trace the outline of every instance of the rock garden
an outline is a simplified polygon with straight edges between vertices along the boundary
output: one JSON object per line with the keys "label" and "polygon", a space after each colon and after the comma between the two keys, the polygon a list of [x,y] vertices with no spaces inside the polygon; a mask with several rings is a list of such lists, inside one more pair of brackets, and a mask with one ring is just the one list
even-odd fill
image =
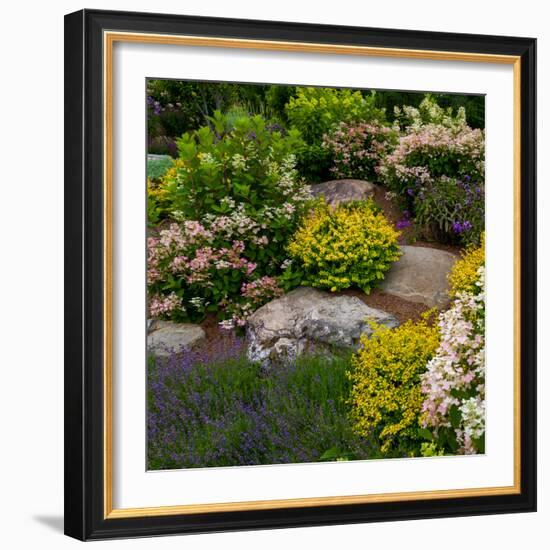
{"label": "rock garden", "polygon": [[148,84],[148,238],[147,243],[148,469],[250,465],[484,453],[485,430],[484,157],[483,98],[342,89],[202,83],[151,80]]}

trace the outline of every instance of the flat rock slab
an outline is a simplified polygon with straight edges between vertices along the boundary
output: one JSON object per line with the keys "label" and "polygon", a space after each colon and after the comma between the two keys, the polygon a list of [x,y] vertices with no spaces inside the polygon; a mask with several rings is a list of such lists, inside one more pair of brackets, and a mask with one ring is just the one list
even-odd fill
{"label": "flat rock slab", "polygon": [[333,180],[311,186],[311,191],[314,196],[324,196],[327,203],[332,206],[337,206],[342,203],[359,200],[365,200],[373,195],[375,189],[375,185],[367,181],[354,179],[342,179],[340,180]]}
{"label": "flat rock slab", "polygon": [[379,287],[382,291],[409,301],[424,304],[430,307],[442,308],[447,306],[450,300],[448,295],[449,285],[447,276],[457,259],[455,255],[449,252],[437,249],[425,247],[402,246],[401,250],[403,254],[398,261],[393,264]]}
{"label": "flat rock slab", "polygon": [[175,323],[167,321],[154,321],[148,328],[147,344],[148,352],[158,357],[164,358],[168,357],[173,353],[178,353],[192,347],[205,338],[205,332],[199,325],[187,323]]}
{"label": "flat rock slab", "polygon": [[274,363],[294,358],[307,349],[351,348],[356,349],[363,334],[369,336],[373,332],[368,321],[374,321],[392,328],[399,324],[394,316],[383,311],[371,308],[358,298],[353,296],[339,296],[326,292],[307,287],[300,287],[266,304],[253,313],[247,323],[248,359],[265,363]]}

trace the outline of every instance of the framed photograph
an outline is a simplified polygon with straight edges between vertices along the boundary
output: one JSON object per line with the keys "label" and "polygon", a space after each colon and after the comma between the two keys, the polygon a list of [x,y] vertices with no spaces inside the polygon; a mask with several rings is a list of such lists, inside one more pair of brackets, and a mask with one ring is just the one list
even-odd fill
{"label": "framed photograph", "polygon": [[65,439],[65,533],[80,540],[534,511],[536,507],[536,378],[535,39],[86,10],[65,17]]}

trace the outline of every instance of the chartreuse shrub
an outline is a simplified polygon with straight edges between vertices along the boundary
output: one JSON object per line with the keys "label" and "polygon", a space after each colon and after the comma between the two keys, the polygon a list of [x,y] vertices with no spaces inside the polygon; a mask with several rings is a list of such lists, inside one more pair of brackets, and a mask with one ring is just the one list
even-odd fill
{"label": "chartreuse shrub", "polygon": [[393,228],[373,201],[370,199],[366,201],[347,203],[332,209],[324,203],[318,204],[303,220],[288,246],[291,262],[283,275],[284,285],[289,287],[301,284],[336,291],[351,287],[358,287],[367,293],[380,281],[393,262],[399,258],[400,254],[397,242],[398,233]]}
{"label": "chartreuse shrub", "polygon": [[419,423],[424,397],[421,390],[421,375],[425,372],[427,363],[433,356],[438,346],[439,341],[437,328],[429,325],[426,318],[416,323],[409,321],[393,330],[379,324],[373,326],[374,331],[370,338],[363,337],[360,348],[352,359],[352,368],[350,375],[352,386],[350,401],[352,406],[351,417],[356,433],[364,437],[374,437],[379,443],[382,456],[391,457],[420,456],[422,445],[425,441],[419,433]]}
{"label": "chartreuse shrub", "polygon": [[485,234],[481,233],[481,243],[478,247],[471,245],[465,249],[461,257],[454,265],[448,277],[450,285],[450,293],[451,297],[455,297],[461,292],[475,293],[479,276],[478,272],[480,267],[485,264]]}
{"label": "chartreuse shrub", "polygon": [[330,148],[323,145],[324,136],[332,131],[335,126],[343,122],[366,122],[384,119],[384,111],[376,107],[374,92],[369,95],[365,96],[359,91],[344,89],[309,87],[298,87],[294,95],[289,100],[285,108],[286,116],[291,127],[299,130],[305,143],[298,153],[298,166],[300,173],[304,175],[308,181],[313,182],[329,178],[333,154]]}
{"label": "chartreuse shrub", "polygon": [[267,128],[261,116],[235,118],[231,123],[217,111],[211,121],[213,128],[204,127],[194,132],[184,134],[178,142],[179,156],[164,177],[161,185],[149,191],[150,204],[149,215],[158,218],[167,214],[174,222],[148,240],[148,282],[150,312],[151,316],[183,321],[199,321],[208,311],[217,312],[221,320],[242,324],[246,316],[265,301],[278,295],[280,290],[275,279],[286,256],[286,246],[311,198],[309,189],[298,177],[293,152],[300,140],[296,130],[285,135]]}

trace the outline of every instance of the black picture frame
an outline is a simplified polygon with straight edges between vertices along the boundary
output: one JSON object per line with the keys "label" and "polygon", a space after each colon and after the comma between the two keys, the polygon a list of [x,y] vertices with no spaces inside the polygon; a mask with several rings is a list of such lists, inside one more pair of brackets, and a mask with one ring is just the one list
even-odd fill
{"label": "black picture frame", "polygon": [[[65,533],[80,540],[320,525],[536,511],[536,83],[536,39],[525,38],[274,22],[142,13],[83,10],[65,16]],[[103,90],[103,34],[104,30],[160,34],[184,35],[418,50],[519,56],[521,68],[520,189],[521,206],[520,259],[520,321],[521,335],[520,356],[521,490],[516,494],[302,507],[141,517],[105,518],[104,442],[104,242],[103,175],[104,163]]]}

